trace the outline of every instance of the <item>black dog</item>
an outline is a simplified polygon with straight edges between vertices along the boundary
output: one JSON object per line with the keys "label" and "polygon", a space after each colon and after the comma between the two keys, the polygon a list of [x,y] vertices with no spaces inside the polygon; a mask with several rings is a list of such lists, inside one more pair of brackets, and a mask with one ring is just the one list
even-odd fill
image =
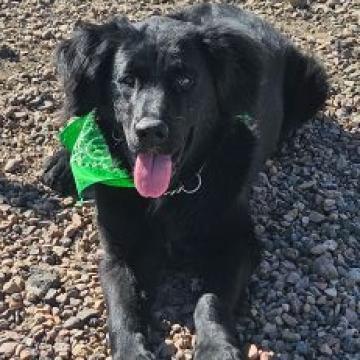
{"label": "black dog", "polygon": [[[103,25],[84,24],[77,29],[72,38],[61,43],[57,55],[58,67],[64,81],[67,117],[85,114],[95,109],[97,121],[105,137],[114,158],[119,158],[134,177],[136,189],[122,189],[98,185],[94,187],[99,229],[106,254],[101,273],[109,314],[109,327],[113,359],[155,359],[147,346],[145,330],[148,323],[145,297],[150,300],[160,269],[173,253],[178,258],[188,258],[204,282],[204,293],[198,301],[194,316],[197,338],[195,360],[210,360],[241,359],[240,349],[231,319],[231,314],[254,268],[259,263],[259,250],[247,206],[247,195],[251,180],[262,162],[276,147],[279,141],[316,113],[323,104],[327,94],[327,82],[323,69],[311,58],[302,54],[269,25],[253,15],[232,6],[203,4],[162,17],[153,17],[132,25],[124,17]],[[62,191],[74,189],[66,153],[62,149],[50,162],[45,170],[44,182]]]}

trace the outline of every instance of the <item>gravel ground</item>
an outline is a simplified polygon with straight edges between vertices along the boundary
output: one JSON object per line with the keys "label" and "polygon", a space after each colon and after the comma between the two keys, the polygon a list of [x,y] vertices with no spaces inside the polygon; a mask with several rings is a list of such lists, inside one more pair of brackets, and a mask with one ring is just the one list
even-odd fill
{"label": "gravel ground", "polygon": [[[359,193],[360,163],[360,121],[359,10],[355,0],[311,1],[309,6],[306,0],[279,1],[273,0],[259,1],[249,0],[238,3],[268,19],[306,50],[313,52],[324,62],[331,79],[331,96],[323,113],[310,124],[304,127],[266,166],[253,190],[252,211],[257,233],[265,247],[264,258],[250,285],[249,300],[239,315],[238,328],[241,340],[250,346],[251,359],[260,357],[257,349],[272,350],[278,359],[346,359],[353,360],[360,359],[360,244],[360,198]],[[44,158],[54,152],[60,120],[59,112],[62,97],[50,59],[56,43],[69,34],[76,19],[102,21],[113,14],[124,13],[134,20],[153,13],[163,13],[175,6],[196,1],[127,1],[1,0],[0,5],[0,133],[0,359],[104,359],[110,357],[106,345],[105,309],[97,274],[97,264],[101,254],[92,220],[93,209],[91,204],[76,205],[73,198],[61,198],[42,186],[38,180]],[[193,343],[191,314],[200,283],[193,276],[167,274],[167,279],[159,290],[160,296],[153,310],[162,329],[152,335],[159,359],[178,353],[176,359],[190,359]],[[268,358],[270,353],[263,352],[262,360]]]}

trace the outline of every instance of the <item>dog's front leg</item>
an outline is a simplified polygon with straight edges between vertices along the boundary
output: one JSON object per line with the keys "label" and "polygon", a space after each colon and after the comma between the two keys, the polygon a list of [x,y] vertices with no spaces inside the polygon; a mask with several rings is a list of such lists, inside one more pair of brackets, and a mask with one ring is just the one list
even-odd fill
{"label": "dog's front leg", "polygon": [[197,343],[195,351],[195,360],[241,360],[242,356],[234,322],[232,318],[234,309],[238,302],[239,298],[244,292],[250,276],[259,259],[259,247],[253,233],[252,224],[246,210],[238,208],[225,215],[219,226],[212,230],[212,235],[208,238],[206,255],[202,268],[202,277],[204,281],[204,293],[199,299],[195,309],[194,319],[197,336]]}
{"label": "dog's front leg", "polygon": [[155,359],[151,352],[146,348],[145,333],[145,326],[142,312],[143,308],[139,284],[134,272],[129,265],[122,261],[109,258],[105,258],[102,263],[101,270],[101,278],[103,290],[105,294],[108,313],[108,323],[112,357],[115,360],[146,360]]}
{"label": "dog's front leg", "polygon": [[161,245],[154,239],[145,219],[144,201],[133,191],[120,189],[99,185],[95,189],[95,196],[97,207],[97,222],[101,241],[105,254],[100,270],[102,286],[106,301],[108,316],[108,326],[113,360],[147,360],[154,359],[154,355],[150,352],[145,338],[149,323],[149,302],[153,294],[161,264]]}

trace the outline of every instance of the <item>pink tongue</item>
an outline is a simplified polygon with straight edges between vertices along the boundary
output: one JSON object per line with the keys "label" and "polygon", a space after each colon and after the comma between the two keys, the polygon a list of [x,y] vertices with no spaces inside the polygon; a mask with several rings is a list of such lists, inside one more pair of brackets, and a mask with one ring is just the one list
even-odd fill
{"label": "pink tongue", "polygon": [[171,178],[172,166],[171,156],[167,155],[159,155],[144,153],[142,153],[137,156],[134,170],[134,177],[135,187],[141,196],[155,198],[159,197],[165,193],[169,186]]}

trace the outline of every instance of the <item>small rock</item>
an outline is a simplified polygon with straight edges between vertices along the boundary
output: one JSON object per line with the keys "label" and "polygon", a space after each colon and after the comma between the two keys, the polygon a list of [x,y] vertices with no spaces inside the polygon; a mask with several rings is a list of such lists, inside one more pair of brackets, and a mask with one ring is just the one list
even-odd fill
{"label": "small rock", "polygon": [[294,272],[291,272],[286,278],[286,282],[292,284],[297,284],[300,280],[300,275],[296,272],[292,271]]}
{"label": "small rock", "polygon": [[90,319],[99,316],[98,311],[94,309],[93,309],[88,308],[84,309],[78,313],[78,317],[84,322],[86,322]]}
{"label": "small rock", "polygon": [[324,245],[327,249],[331,251],[335,251],[337,249],[338,245],[336,241],[332,240],[326,240],[324,243]]}
{"label": "small rock", "polygon": [[4,356],[5,358],[9,358],[13,355],[18,344],[17,342],[5,342],[0,345],[0,355]]}
{"label": "small rock", "polygon": [[291,210],[286,214],[284,215],[284,219],[289,222],[293,222],[296,218],[298,215],[298,211],[299,213],[298,208],[297,210],[296,208]]}
{"label": "small rock", "polygon": [[329,296],[334,298],[337,297],[337,292],[336,288],[329,288],[324,290],[325,294],[327,294]]}
{"label": "small rock", "polygon": [[69,329],[77,329],[82,328],[84,324],[88,322],[90,319],[98,317],[98,313],[96,310],[87,308],[81,311],[75,316],[69,317],[71,318],[67,319],[63,325],[64,328]]}
{"label": "small rock", "polygon": [[335,207],[336,203],[336,200],[332,199],[325,199],[323,205],[324,210],[327,211],[333,210],[336,206]]}
{"label": "small rock", "polygon": [[324,253],[327,249],[325,245],[323,244],[320,244],[316,245],[310,249],[310,253],[314,255],[320,255]]}
{"label": "small rock", "polygon": [[305,216],[303,217],[302,217],[301,221],[304,226],[308,225],[310,220],[309,221],[309,217]]}
{"label": "small rock", "polygon": [[314,181],[311,181],[305,182],[299,185],[299,189],[307,189],[311,188],[316,185],[316,181],[312,180]]}
{"label": "small rock", "polygon": [[81,328],[83,324],[80,318],[76,316],[73,316],[69,318],[63,323],[63,328],[68,329],[77,329]]}
{"label": "small rock", "polygon": [[73,241],[74,240],[68,237],[62,237],[59,241],[60,244],[66,248],[68,248],[72,245]]}
{"label": "small rock", "polygon": [[87,349],[85,345],[80,343],[79,344],[75,344],[72,348],[72,356],[79,357],[81,357],[86,358],[87,354]]}
{"label": "small rock", "polygon": [[23,307],[23,302],[22,295],[19,293],[13,293],[10,298],[9,301],[9,309],[15,310],[19,309]]}
{"label": "small rock", "polygon": [[30,349],[24,348],[26,349],[21,350],[19,356],[20,360],[30,360],[34,358],[32,351]]}
{"label": "small rock", "polygon": [[345,316],[348,321],[353,324],[356,324],[354,323],[358,322],[359,318],[357,313],[349,308],[348,307],[345,311]]}
{"label": "small rock", "polygon": [[305,342],[303,341],[299,341],[296,346],[296,351],[301,354],[303,355],[307,355],[308,354],[310,350],[310,346]]}
{"label": "small rock", "polygon": [[55,301],[57,294],[57,290],[53,288],[50,288],[47,292],[44,298],[44,300],[48,302]]}
{"label": "small rock", "polygon": [[295,342],[300,340],[301,338],[302,337],[298,334],[287,329],[285,329],[282,333],[282,335],[283,339],[288,341]]}
{"label": "small rock", "polygon": [[3,291],[8,294],[18,293],[22,291],[23,290],[25,285],[24,282],[21,277],[17,276],[15,276],[6,283],[3,286]]}
{"label": "small rock", "polygon": [[309,216],[309,220],[315,223],[319,223],[324,221],[325,220],[325,216],[322,214],[318,212],[314,211],[312,211]]}
{"label": "small rock", "polygon": [[53,348],[55,355],[57,355],[66,359],[70,358],[70,346],[68,343],[60,342],[56,342],[53,347]]}
{"label": "small rock", "polygon": [[47,293],[50,288],[58,288],[60,285],[60,278],[58,273],[53,269],[36,268],[32,270],[32,275],[28,279],[26,283],[26,287],[27,297],[29,301],[34,301],[42,297]]}
{"label": "small rock", "polygon": [[320,350],[321,353],[327,355],[332,355],[333,352],[332,351],[328,344],[325,343],[321,345],[319,350]]}
{"label": "small rock", "polygon": [[351,279],[355,281],[355,283],[360,283],[360,268],[351,268],[348,273],[348,277]]}
{"label": "small rock", "polygon": [[16,158],[12,159],[9,159],[5,165],[4,167],[4,171],[9,173],[13,173],[17,171],[20,167],[21,163],[22,162],[20,158]]}
{"label": "small rock", "polygon": [[287,325],[293,327],[295,327],[297,325],[298,321],[293,317],[286,313],[284,313],[283,315],[282,313],[282,318]]}
{"label": "small rock", "polygon": [[13,115],[15,120],[24,120],[28,118],[28,113],[24,111],[15,111]]}
{"label": "small rock", "polygon": [[277,329],[276,324],[266,323],[263,329],[263,331],[267,334],[273,334],[277,332]]}
{"label": "small rock", "polygon": [[325,254],[314,260],[313,267],[314,272],[320,275],[326,279],[329,280],[333,280],[338,278],[338,272],[335,266],[331,257],[327,256],[327,254]]}

